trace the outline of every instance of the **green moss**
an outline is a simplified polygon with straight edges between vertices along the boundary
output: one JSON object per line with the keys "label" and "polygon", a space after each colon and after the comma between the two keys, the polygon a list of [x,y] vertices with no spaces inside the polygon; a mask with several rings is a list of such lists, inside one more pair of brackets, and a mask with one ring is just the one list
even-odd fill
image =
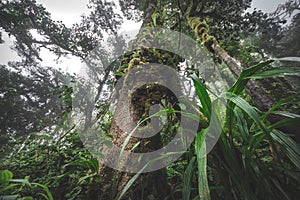
{"label": "green moss", "polygon": [[[209,34],[206,32],[201,35],[201,38],[197,38],[200,39],[204,44],[205,42],[209,37]],[[198,35],[198,37],[199,37],[199,36]]]}
{"label": "green moss", "polygon": [[128,64],[128,70],[132,69],[135,65],[137,65],[142,64],[141,60],[138,58],[133,58],[133,60],[132,58]]}
{"label": "green moss", "polygon": [[203,28],[206,29],[206,32],[209,32],[209,28],[206,22],[204,21],[201,22],[200,20],[199,22],[194,29],[197,34],[200,30],[201,29]]}
{"label": "green moss", "polygon": [[196,28],[197,24],[201,23],[201,20],[200,22],[199,18],[194,17],[190,17],[188,21],[188,22],[193,30]]}
{"label": "green moss", "polygon": [[194,31],[197,38],[198,39],[199,39],[209,52],[214,53],[214,51],[212,48],[213,43],[217,42],[216,41],[215,37],[209,35],[209,27],[205,20],[201,21],[200,18],[192,17],[187,17],[189,25],[193,30]]}
{"label": "green moss", "polygon": [[198,38],[202,38],[201,37],[204,33],[208,33],[208,29],[204,28],[206,27],[200,27],[202,28],[198,29],[196,33]]}

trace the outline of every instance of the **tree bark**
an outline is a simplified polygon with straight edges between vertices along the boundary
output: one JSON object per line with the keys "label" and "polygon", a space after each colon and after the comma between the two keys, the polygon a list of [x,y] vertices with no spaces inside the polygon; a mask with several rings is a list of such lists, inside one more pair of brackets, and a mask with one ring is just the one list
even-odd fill
{"label": "tree bark", "polygon": [[[143,81],[138,78],[140,76],[138,68],[146,68],[149,63],[158,63],[162,54],[166,55],[166,52],[156,49],[143,48],[142,42],[151,43],[151,35],[147,35],[143,32],[140,32],[136,41],[139,45],[139,49],[125,54],[120,66],[128,66],[125,68],[120,68],[125,75],[122,77],[117,77],[121,86],[117,91],[118,101],[112,121],[109,133],[113,136],[112,143],[121,148],[128,135],[124,132],[130,133],[141,119],[148,117],[151,106],[162,103],[162,100],[170,106],[176,104],[177,100],[173,93],[163,86],[168,80],[168,85],[178,85],[178,81],[175,77],[165,81],[166,75],[162,71],[157,71],[153,68],[143,70],[147,77],[155,76],[159,82],[145,85]],[[166,173],[166,168],[155,171],[141,174],[126,193],[122,199],[162,199],[167,196],[169,189]],[[136,173],[120,172],[116,171],[104,165],[100,162],[100,173],[103,177],[102,190],[102,199],[114,199],[119,197],[121,192],[129,181],[130,181]],[[131,137],[124,151],[141,153],[154,151],[163,147],[160,132],[155,135],[148,138]],[[156,11],[156,1],[149,1],[149,9],[145,14],[142,27],[153,26],[151,14]],[[168,56],[164,59],[174,58],[174,67],[176,67],[181,60],[175,58],[171,53],[167,52]],[[129,110],[122,105],[129,100]],[[171,125],[177,123],[176,119],[168,123]],[[108,158],[115,155],[110,154],[105,156]],[[137,88],[135,91],[130,90],[132,87]],[[138,142],[140,144],[133,150],[132,150]],[[179,86],[177,89],[180,94],[181,89]],[[134,166],[138,161],[130,163]],[[151,118],[151,124],[156,120]],[[124,163],[119,163],[121,165],[127,162],[126,157]],[[167,65],[166,60],[161,63]],[[151,125],[147,131],[151,131]],[[176,106],[172,108],[179,109]],[[146,123],[149,125],[149,121]]]}

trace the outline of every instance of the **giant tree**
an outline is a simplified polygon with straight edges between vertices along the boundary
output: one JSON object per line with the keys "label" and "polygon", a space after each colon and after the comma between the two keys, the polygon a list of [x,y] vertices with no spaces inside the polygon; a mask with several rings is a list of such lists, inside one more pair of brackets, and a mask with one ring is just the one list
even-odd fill
{"label": "giant tree", "polygon": [[[142,22],[142,28],[152,27],[158,26],[182,32],[200,41],[210,54],[216,60],[221,59],[235,76],[239,76],[244,67],[223,49],[236,44],[233,48],[238,47],[240,41],[253,31],[258,30],[262,26],[266,29],[278,29],[280,22],[261,13],[255,11],[251,14],[244,14],[246,9],[250,6],[251,1],[187,1],[183,2],[179,1],[175,2],[167,1],[119,1],[121,8],[125,17]],[[125,132],[132,132],[134,126],[128,118],[132,117],[136,125],[140,121],[148,117],[149,108],[168,95],[161,95],[169,93],[164,88],[156,85],[147,84],[139,86],[138,92],[131,94],[126,81],[130,77],[136,72],[135,69],[142,68],[150,62],[160,62],[164,64],[172,65],[176,68],[183,59],[171,54],[166,54],[165,59],[163,51],[157,49],[145,48],[139,45],[139,49],[125,54],[120,64],[120,68],[115,77],[120,80],[124,85],[117,91],[120,103],[126,98],[130,98],[130,112],[123,108],[122,104],[117,104],[115,112],[112,121],[109,133],[112,138],[112,143],[120,147],[125,143],[125,151],[134,148],[134,152],[140,152],[144,150],[153,150],[161,147],[160,139],[160,134],[150,139],[142,139],[132,138],[127,142]],[[140,176],[133,185],[132,190],[127,193],[127,198],[141,198],[144,194],[150,198],[149,189],[154,188],[155,194],[150,195],[160,199],[158,182],[162,183],[161,176],[163,170]],[[113,197],[122,195],[122,190],[132,183],[134,175],[129,173],[114,173],[104,166],[101,172],[104,176],[103,192],[106,192],[111,186],[113,190]],[[252,97],[258,108],[264,111],[268,110],[275,102],[255,81],[248,81],[247,90]],[[143,33],[143,29],[140,30],[135,41],[141,43],[146,42],[151,43],[151,35]],[[174,101],[170,95],[167,99],[171,104],[176,105],[176,100]],[[122,119],[121,125],[116,123],[117,118]],[[108,160],[114,154],[108,154]],[[143,186],[142,180],[148,182]],[[158,174],[160,178],[154,181]],[[176,121],[171,120],[170,123],[176,123]],[[151,71],[149,71],[149,77],[151,77]],[[173,108],[178,110],[178,106]],[[156,54],[152,52],[161,52]],[[113,180],[110,186],[110,180]],[[173,62],[169,62],[173,58]],[[136,148],[135,144],[139,144]]]}
{"label": "giant tree", "polygon": [[[111,143],[104,141],[107,146],[115,145],[120,148],[123,153],[117,154],[106,149],[104,160],[116,162],[121,168],[127,165],[139,166],[141,157],[128,161],[125,152],[142,153],[151,152],[163,147],[164,141],[163,135],[173,136],[183,115],[180,111],[187,109],[190,104],[181,105],[174,92],[163,86],[168,81],[179,95],[183,93],[182,86],[171,72],[167,81],[165,71],[159,69],[153,63],[169,66],[173,69],[189,74],[200,70],[194,67],[180,67],[186,60],[178,55],[155,47],[155,32],[152,28],[159,27],[178,31],[187,35],[200,42],[217,64],[221,59],[235,76],[239,76],[242,70],[255,60],[244,62],[240,53],[241,42],[254,31],[258,31],[261,27],[267,30],[276,30],[280,28],[277,19],[270,18],[261,12],[245,13],[246,9],[250,6],[251,0],[237,0],[223,1],[219,0],[205,1],[188,0],[183,2],[166,0],[124,1],[120,0],[119,4],[125,17],[138,21],[142,21],[142,28],[132,42],[132,50],[127,52],[116,62],[110,65],[109,70],[99,71],[104,74],[98,80],[99,85],[97,97],[88,103],[95,106],[95,101],[102,97],[101,93],[105,79],[111,78],[110,70],[119,64],[119,70],[115,72],[116,84],[115,101],[110,101],[115,108],[109,130],[104,134]],[[97,43],[102,36],[101,31],[104,30],[115,35],[120,21],[119,15],[114,12],[115,7],[114,3],[95,0],[90,1],[91,16],[83,18],[82,24],[76,25],[72,28],[65,27],[62,23],[52,21],[49,15],[41,5],[36,5],[34,1],[24,0],[22,1],[7,1],[1,4],[1,27],[10,34],[15,36],[17,40],[17,49],[19,53],[27,58],[27,62],[31,62],[38,58],[38,49],[44,47],[60,55],[67,53],[83,58],[95,48]],[[135,174],[128,171],[120,172],[114,171],[100,162],[101,166],[99,173],[104,177],[100,189],[102,199],[113,198],[124,196],[131,199],[163,199],[170,189],[166,179],[165,169],[143,174]],[[269,109],[274,102],[254,81],[248,81],[247,90],[252,97],[258,108],[264,111]],[[168,114],[164,118],[168,121],[160,132],[154,136],[147,138],[131,137],[131,135],[147,134],[153,130],[152,125],[161,123],[158,116],[149,116],[155,112],[156,104]],[[93,130],[91,117],[92,111],[88,110],[83,131],[87,138]],[[242,184],[238,192],[233,191],[229,198],[237,198],[236,193],[244,193],[254,195],[252,188],[248,188],[245,192]],[[232,176],[221,179],[227,187],[240,183],[236,179],[232,185]],[[35,39],[29,32],[34,29],[45,38],[41,41]],[[236,148],[235,141],[231,141],[232,149],[238,160],[242,157]],[[150,160],[140,172],[152,164],[159,164],[159,158]],[[199,130],[206,126],[207,119],[202,119]],[[199,194],[201,198],[209,198],[208,191]],[[144,79],[156,79],[156,83],[146,83]],[[94,66],[90,66],[90,73],[96,72]],[[218,145],[221,156],[227,156]],[[240,60],[244,67],[232,57],[234,56]],[[186,160],[190,159],[189,155],[183,155]],[[175,40],[171,36],[165,41]],[[165,47],[173,43],[164,42]],[[91,141],[97,141],[96,138],[91,137]],[[97,56],[91,59],[103,59]],[[129,105],[124,107],[124,101]],[[191,72],[185,72],[188,68]],[[170,156],[167,154],[159,156]],[[245,56],[250,56],[251,52]],[[185,133],[180,136],[185,137]]]}

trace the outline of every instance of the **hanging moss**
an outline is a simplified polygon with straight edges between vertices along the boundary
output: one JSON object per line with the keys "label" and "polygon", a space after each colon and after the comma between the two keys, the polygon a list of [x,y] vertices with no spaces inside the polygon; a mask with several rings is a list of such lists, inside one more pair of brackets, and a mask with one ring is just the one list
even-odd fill
{"label": "hanging moss", "polygon": [[196,34],[200,34],[200,35],[206,32],[208,33],[209,32],[209,28],[206,22],[204,21],[201,22],[201,20],[196,26],[194,29],[194,30]]}
{"label": "hanging moss", "polygon": [[202,28],[198,29],[197,34],[197,36],[202,35],[205,33],[207,33],[207,29],[204,27],[200,27]]}
{"label": "hanging moss", "polygon": [[212,48],[213,43],[217,42],[216,41],[215,37],[209,35],[209,27],[205,21],[201,21],[200,18],[194,17],[187,17],[188,22],[193,31],[194,31],[196,36],[201,42],[209,52],[214,53],[214,51]]}
{"label": "hanging moss", "polygon": [[201,20],[199,18],[193,17],[189,17],[188,24],[189,22],[190,27],[194,30],[196,28],[197,24],[201,23]]}

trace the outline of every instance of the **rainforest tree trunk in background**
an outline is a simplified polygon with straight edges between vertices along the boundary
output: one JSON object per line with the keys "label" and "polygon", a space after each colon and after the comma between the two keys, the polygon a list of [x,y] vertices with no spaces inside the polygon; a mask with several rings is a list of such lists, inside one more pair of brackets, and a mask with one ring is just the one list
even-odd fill
{"label": "rainforest tree trunk in background", "polygon": [[[241,75],[242,68],[238,62],[228,54],[225,50],[220,47],[216,40],[213,36],[209,35],[209,28],[205,21],[201,21],[201,19],[196,17],[191,17],[188,12],[186,15],[187,16],[187,20],[191,29],[195,32],[196,36],[203,44],[207,49],[207,50],[216,55],[223,61],[234,75],[235,77],[239,77],[240,73]],[[249,80],[249,81],[247,85],[247,90],[250,96],[253,97],[254,102],[255,102],[259,109],[266,111],[274,104],[274,102],[253,80]]]}
{"label": "rainforest tree trunk in background", "polygon": [[[191,17],[189,13],[191,8],[190,6],[186,14],[186,18],[190,27],[194,31],[196,36],[202,43],[208,51],[217,56],[225,63],[231,72],[235,77],[239,77],[243,69],[237,60],[230,56],[218,43],[214,37],[209,34],[209,28],[205,21],[203,21],[199,18],[195,17]],[[283,96],[274,92],[273,95],[267,93],[265,87],[269,85],[270,81],[264,80],[259,84],[253,80],[249,79],[246,88],[247,93],[251,96],[254,103],[260,110],[265,112],[269,110],[276,102],[280,100]],[[299,126],[286,126],[281,128],[282,130],[291,134],[295,134],[299,130]],[[284,82],[279,86],[281,86],[279,90],[283,93],[287,95],[293,89],[289,85]],[[281,116],[271,115],[267,118],[271,123],[275,123],[279,121],[285,119]],[[278,82],[281,79],[277,79],[272,81]],[[299,136],[295,135],[297,140],[299,140]],[[274,91],[274,87],[270,90]]]}

